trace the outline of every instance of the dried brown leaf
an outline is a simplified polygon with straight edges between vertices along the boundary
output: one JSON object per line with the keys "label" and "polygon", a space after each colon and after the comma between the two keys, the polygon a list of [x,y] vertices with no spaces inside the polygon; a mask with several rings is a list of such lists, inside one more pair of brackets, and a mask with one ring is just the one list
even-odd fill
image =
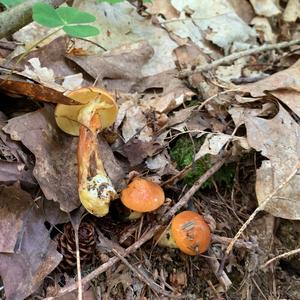
{"label": "dried brown leaf", "polygon": [[77,142],[77,138],[69,136],[59,130],[55,122],[53,109],[49,108],[44,108],[37,111],[14,118],[9,120],[3,130],[10,135],[13,140],[21,141],[35,156],[36,160],[34,171],[34,175],[47,199],[52,200],[59,203],[62,210],[68,212],[72,211],[80,205],[77,189],[77,161],[76,156]]}
{"label": "dried brown leaf", "polygon": [[141,71],[144,64],[146,64],[153,55],[153,48],[145,41],[125,45],[119,48],[114,49],[103,54],[88,56],[80,56],[68,55],[65,57],[74,62],[84,70],[92,77],[96,80],[97,78],[97,85],[104,87],[112,91],[116,90],[124,92],[129,92],[134,84],[137,82],[142,75]]}
{"label": "dried brown leaf", "polygon": [[[6,299],[11,300],[24,299],[37,289],[44,279],[59,263],[61,259],[61,255],[57,252],[55,243],[50,239],[49,234],[44,224],[45,220],[43,211],[36,206],[29,194],[23,191],[17,186],[2,187],[0,191],[1,209],[0,207],[1,221],[1,242],[2,246],[5,241],[8,242],[9,248],[5,246],[3,250],[9,250],[10,253],[0,253],[0,275],[4,283]],[[14,253],[11,253],[13,249]]]}
{"label": "dried brown leaf", "polygon": [[249,93],[254,97],[260,97],[265,95],[265,91],[273,91],[277,90],[282,89],[294,90],[300,92],[300,59],[297,62],[287,69],[276,73],[268,77],[257,82],[241,86],[241,90]]}
{"label": "dried brown leaf", "polygon": [[[261,151],[262,155],[270,159],[263,161],[261,167],[257,170],[256,191],[258,202],[262,203],[272,192],[275,189],[286,180],[300,160],[299,126],[282,106],[279,105],[279,112],[273,119],[266,119],[255,116],[249,114],[245,115],[245,123],[247,131],[247,138],[250,146],[257,151]],[[264,209],[275,216],[290,219],[300,219],[300,179],[299,175],[295,175],[268,203]]]}

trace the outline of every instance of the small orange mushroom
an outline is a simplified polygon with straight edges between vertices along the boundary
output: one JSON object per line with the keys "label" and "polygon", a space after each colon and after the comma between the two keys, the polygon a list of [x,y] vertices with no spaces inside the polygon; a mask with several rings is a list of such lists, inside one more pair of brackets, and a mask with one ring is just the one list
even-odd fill
{"label": "small orange mushroom", "polygon": [[165,202],[165,197],[163,189],[157,184],[151,181],[144,179],[136,177],[121,193],[121,200],[124,205],[125,206],[135,212],[141,213],[150,212],[155,210],[159,208]]}
{"label": "small orange mushroom", "polygon": [[174,248],[179,248],[183,252],[187,254],[193,256],[205,252],[208,248],[210,244],[211,240],[211,234],[210,229],[208,225],[205,221],[203,217],[197,213],[192,211],[183,211],[177,215],[173,218],[171,223],[171,227],[158,237],[158,245]]}
{"label": "small orange mushroom", "polygon": [[116,197],[116,193],[110,179],[107,175],[105,171],[97,150],[97,136],[98,132],[112,125],[116,119],[118,107],[115,101],[111,95],[100,89],[92,87],[73,91],[67,95],[82,104],[69,106],[60,104],[56,106],[55,115],[57,124],[65,132],[72,135],[79,135],[77,155],[78,165],[78,180],[79,184],[78,189],[80,201],[87,210],[96,216],[101,217],[108,213],[110,201]]}

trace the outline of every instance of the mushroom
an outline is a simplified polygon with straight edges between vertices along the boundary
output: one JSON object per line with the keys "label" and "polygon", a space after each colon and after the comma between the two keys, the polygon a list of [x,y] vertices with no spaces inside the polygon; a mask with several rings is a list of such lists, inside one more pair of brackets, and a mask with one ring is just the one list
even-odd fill
{"label": "mushroom", "polygon": [[158,184],[148,180],[136,177],[121,193],[121,200],[124,206],[128,208],[133,211],[129,218],[130,219],[134,219],[139,217],[143,213],[147,212],[151,212],[159,208],[164,203],[165,199],[164,191]]}
{"label": "mushroom", "polygon": [[65,132],[72,135],[79,136],[77,153],[78,167],[78,189],[80,201],[89,212],[98,217],[102,217],[108,213],[110,201],[116,197],[116,192],[109,177],[107,176],[97,150],[97,134],[102,130],[112,125],[116,119],[118,107],[115,101],[111,95],[100,89],[92,87],[90,88],[83,88],[71,92],[67,96],[83,104],[77,105],[68,105],[58,104],[55,111],[56,122],[61,129]]}
{"label": "mushroom", "polygon": [[192,211],[183,211],[175,216],[172,220],[170,228],[164,231],[163,233],[156,237],[159,245],[172,248],[179,248],[183,253],[193,256],[205,252],[208,248],[210,244],[211,240],[211,234],[210,229],[208,225],[205,221],[203,217],[197,213]]}

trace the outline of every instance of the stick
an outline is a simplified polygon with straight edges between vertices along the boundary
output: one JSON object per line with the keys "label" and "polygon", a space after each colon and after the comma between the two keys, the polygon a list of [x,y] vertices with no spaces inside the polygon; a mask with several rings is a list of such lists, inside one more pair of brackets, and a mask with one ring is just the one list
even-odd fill
{"label": "stick", "polygon": [[213,272],[219,281],[221,285],[226,289],[224,290],[228,290],[232,283],[231,281],[225,272],[223,270],[220,275],[219,272],[220,265],[218,261],[214,252],[210,249],[208,251],[209,257],[206,258],[208,261]]}
{"label": "stick", "polygon": [[265,51],[270,50],[286,48],[295,45],[300,44],[300,39],[292,41],[277,43],[275,44],[265,45],[257,47],[243,51],[237,52],[216,60],[210,63],[201,66],[197,66],[194,70],[184,70],[180,72],[179,73],[179,78],[184,78],[194,74],[204,72],[215,68],[219,66],[219,65],[231,63],[233,61],[242,57],[248,56],[254,54]]}
{"label": "stick", "polygon": [[[249,250],[254,250],[258,248],[258,245],[254,243],[251,242],[238,239],[235,243],[235,246],[239,248],[243,248]],[[229,238],[221,236],[214,234],[212,234],[212,243],[216,243],[228,245],[232,240],[232,238]]]}
{"label": "stick", "polygon": [[32,21],[32,7],[35,3],[40,2],[47,3],[56,7],[60,5],[66,1],[63,0],[27,0],[22,3],[1,13],[0,16],[0,38],[7,37],[9,36],[18,30]]}
{"label": "stick", "polygon": [[273,258],[269,260],[263,265],[262,264],[261,268],[265,268],[266,267],[270,264],[274,262],[276,260],[277,260],[288,257],[289,256],[294,255],[300,253],[300,248],[296,249],[295,249],[284,253]]}
{"label": "stick", "polygon": [[79,226],[76,226],[76,228],[74,228],[75,238],[76,250],[77,274],[78,278],[77,282],[78,288],[78,300],[82,300],[82,282],[81,269],[80,256],[79,243],[79,239],[78,234]]}

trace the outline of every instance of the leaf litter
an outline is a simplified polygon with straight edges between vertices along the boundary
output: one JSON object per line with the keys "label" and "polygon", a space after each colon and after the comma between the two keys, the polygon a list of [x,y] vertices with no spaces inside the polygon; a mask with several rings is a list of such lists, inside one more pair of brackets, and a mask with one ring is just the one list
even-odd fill
{"label": "leaf litter", "polygon": [[[67,97],[69,91],[92,85],[109,91],[117,100],[119,111],[115,125],[103,131],[97,142],[97,148],[107,173],[118,193],[136,176],[151,178],[162,185],[168,198],[165,205],[154,213],[144,215],[142,219],[128,221],[119,205],[119,198],[112,202],[110,215],[98,219],[86,213],[80,216],[97,234],[91,238],[97,240],[92,260],[81,265],[84,298],[102,296],[108,299],[157,299],[166,293],[175,298],[180,294],[189,299],[250,299],[274,297],[297,299],[297,292],[299,267],[285,262],[273,271],[260,269],[261,265],[282,249],[289,251],[298,246],[287,242],[297,229],[300,218],[299,191],[299,174],[294,169],[299,167],[299,69],[299,46],[279,48],[263,52],[259,50],[249,55],[237,57],[229,64],[225,56],[267,44],[296,39],[299,31],[297,1],[223,0],[205,1],[155,0],[139,9],[127,1],[112,5],[104,1],[74,1],[74,7],[98,15],[95,24],[103,32],[89,41],[67,37],[60,34],[52,36],[27,55],[15,68],[15,64],[25,48],[47,34],[49,30],[32,22],[13,35],[13,42],[24,42],[1,59],[2,69],[0,90],[4,100],[1,107],[0,158],[1,237],[0,242],[0,272],[6,299],[24,299],[28,297],[43,297],[76,298],[77,269],[65,271],[60,263],[62,256],[57,250],[57,240],[66,241],[59,248],[65,251],[76,238],[63,234],[63,226],[80,206],[77,183],[77,138],[64,133],[56,126],[53,103],[72,105],[79,104]],[[148,241],[155,234],[156,226],[166,225],[169,216],[178,212],[183,207],[198,211],[214,224],[214,238],[208,254],[217,262],[211,267],[212,260],[197,256],[189,260],[177,250],[161,248]],[[267,212],[256,215],[225,261],[224,251],[242,225],[246,224],[254,210]],[[224,57],[224,62],[207,72],[195,72],[195,67],[211,63]],[[285,222],[289,219],[290,229],[286,240],[281,237]],[[292,283],[292,289],[280,284],[287,276]],[[226,163],[218,172],[215,166],[224,156]],[[211,172],[205,184],[198,186],[206,171]],[[183,70],[191,71],[184,79],[179,73]],[[89,245],[78,244],[79,250],[86,251]],[[269,288],[269,275],[277,289]],[[78,236],[88,234],[79,226]],[[120,259],[112,249],[116,249],[125,258]],[[72,267],[77,258],[71,255]],[[14,71],[7,79],[7,70]],[[139,250],[138,255],[127,255]],[[232,284],[239,289],[229,288]]]}

